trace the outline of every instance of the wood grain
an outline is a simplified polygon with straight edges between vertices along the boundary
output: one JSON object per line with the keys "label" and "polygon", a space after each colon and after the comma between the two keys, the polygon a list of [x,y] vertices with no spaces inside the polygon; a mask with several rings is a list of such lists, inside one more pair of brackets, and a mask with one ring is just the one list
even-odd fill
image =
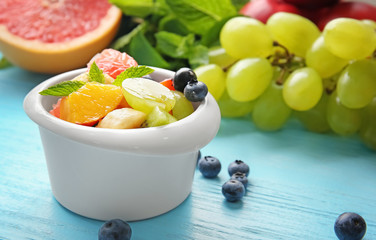
{"label": "wood grain", "polygon": [[[239,119],[223,119],[219,133],[213,141],[202,150],[202,155],[210,155],[218,157],[222,164],[222,170],[216,179],[205,179],[196,171],[191,195],[177,208],[163,215],[150,219],[131,223],[134,240],[164,239],[201,239],[205,240],[226,239],[265,239],[278,240],[311,239],[315,240],[336,239],[333,229],[335,218],[344,211],[354,211],[363,216],[367,223],[366,240],[376,239],[376,153],[367,149],[356,138],[340,138],[331,134],[323,135],[307,132],[293,120],[281,131],[274,133],[264,133],[256,130],[247,117]],[[23,98],[31,88],[50,76],[31,73],[15,68],[0,71],[0,239],[38,239],[49,240],[80,239],[97,239],[97,232],[103,222],[81,217],[63,208],[52,195],[37,126],[24,114],[22,106]],[[227,168],[228,164],[238,158],[249,164],[251,169],[247,194],[242,201],[235,203],[226,202],[221,192],[221,185],[229,179]]]}

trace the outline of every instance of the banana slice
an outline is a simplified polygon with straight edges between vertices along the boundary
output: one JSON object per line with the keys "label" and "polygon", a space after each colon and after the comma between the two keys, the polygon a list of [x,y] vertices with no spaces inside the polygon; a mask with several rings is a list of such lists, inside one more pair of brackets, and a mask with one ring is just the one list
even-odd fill
{"label": "banana slice", "polygon": [[123,129],[139,128],[146,119],[146,114],[140,111],[130,108],[123,108],[119,109],[116,109],[107,114],[98,124],[97,127],[102,128]]}

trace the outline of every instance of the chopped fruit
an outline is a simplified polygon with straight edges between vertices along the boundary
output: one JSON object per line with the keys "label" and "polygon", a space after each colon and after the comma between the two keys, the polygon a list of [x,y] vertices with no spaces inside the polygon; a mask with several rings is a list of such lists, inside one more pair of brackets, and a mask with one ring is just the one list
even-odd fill
{"label": "chopped fruit", "polygon": [[[77,81],[90,82],[90,80],[88,72],[84,72],[86,73],[83,73],[79,75],[73,79],[71,80],[73,81]],[[114,78],[113,78],[109,75],[107,73],[103,73],[104,75],[105,84],[112,84],[114,82]]]}
{"label": "chopped fruit", "polygon": [[155,127],[169,124],[177,121],[177,119],[170,114],[169,113],[158,106],[156,106],[148,115],[144,125],[146,127]]}
{"label": "chopped fruit", "polygon": [[116,109],[107,114],[103,119],[99,121],[97,127],[102,128],[123,129],[139,128],[146,119],[146,114],[140,111],[132,109],[133,108],[123,108],[119,109]]}
{"label": "chopped fruit", "polygon": [[121,108],[131,108],[131,107],[125,99],[125,97],[123,96],[118,106],[116,107],[120,109]]}
{"label": "chopped fruit", "polygon": [[[175,90],[174,85],[174,79],[166,78],[161,82],[153,80],[149,74],[155,69],[145,66],[138,66],[134,59],[125,53],[112,49],[106,49],[92,59],[88,65],[87,71],[67,81],[53,85],[46,89],[39,92],[42,95],[48,95],[57,97],[61,97],[56,104],[52,106],[51,114],[63,120],[81,125],[102,128],[124,129],[146,127],[152,127],[165,125],[176,121],[186,117],[195,111],[192,104],[183,93]],[[191,90],[191,94],[196,100],[202,96],[202,88],[195,86]],[[186,74],[194,76],[191,82],[195,80],[195,85],[202,83],[197,81],[195,73],[191,70],[186,71],[183,69],[182,73],[177,75],[179,79]],[[208,88],[204,86],[206,90],[205,96]]]}
{"label": "chopped fruit", "polygon": [[174,106],[176,101],[174,96],[172,92],[167,88],[161,84],[149,79],[141,78],[130,78],[123,81],[122,88],[124,96],[129,105],[133,108],[137,110],[142,111],[148,114],[157,106],[164,110],[168,113]]}
{"label": "chopped fruit", "polygon": [[194,110],[193,106],[191,102],[185,98],[184,94],[178,91],[173,91],[174,97],[175,95],[176,102],[172,110],[172,115],[179,120],[184,118],[191,114]]}
{"label": "chopped fruit", "polygon": [[94,57],[88,64],[88,68],[89,70],[94,60],[97,65],[103,72],[108,74],[113,78],[115,79],[118,75],[128,68],[133,66],[137,66],[138,65],[136,61],[130,56],[127,53],[118,51],[113,49],[105,49],[99,54]]}
{"label": "chopped fruit", "polygon": [[96,123],[108,113],[115,109],[119,104],[123,97],[121,90],[121,88],[113,85],[102,84],[95,82],[89,82],[82,87],[78,90],[72,93],[67,97],[62,99],[61,103],[60,112],[60,118],[69,122],[90,126],[94,125]]}
{"label": "chopped fruit", "polygon": [[166,79],[160,82],[160,83],[169,89],[173,91],[175,90],[174,86],[173,85],[173,80],[171,79]]}
{"label": "chopped fruit", "polygon": [[180,68],[175,74],[173,79],[173,83],[174,87],[177,91],[183,92],[185,87],[188,83],[189,82],[194,80],[197,81],[197,77],[194,71],[189,68]]}
{"label": "chopped fruit", "polygon": [[55,105],[54,103],[53,105],[53,109],[52,110],[51,109],[49,113],[58,118],[60,118],[60,106],[62,98],[60,98]]}
{"label": "chopped fruit", "polygon": [[188,83],[184,89],[184,94],[186,98],[190,101],[195,102],[199,102],[204,100],[208,92],[208,89],[205,83],[195,80],[188,82]]}

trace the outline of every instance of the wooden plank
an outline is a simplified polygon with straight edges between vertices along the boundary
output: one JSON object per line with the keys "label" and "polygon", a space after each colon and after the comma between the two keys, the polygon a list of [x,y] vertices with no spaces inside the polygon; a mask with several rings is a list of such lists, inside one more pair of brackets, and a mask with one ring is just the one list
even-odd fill
{"label": "wooden plank", "polygon": [[[239,119],[223,119],[219,133],[213,141],[202,150],[202,155],[212,155],[221,159],[222,169],[217,179],[204,179],[197,169],[195,176],[192,193],[179,207],[163,215],[151,219],[130,223],[135,239],[271,239],[335,239],[333,228],[336,217],[344,211],[355,211],[362,215],[367,222],[366,240],[376,239],[376,153],[367,149],[355,138],[341,138],[329,134],[323,135],[307,132],[292,120],[284,130],[274,133],[264,133],[256,130],[247,117]],[[22,106],[23,98],[30,89],[49,76],[30,73],[16,68],[0,70],[0,239],[96,239],[98,230],[103,222],[81,217],[63,208],[52,196],[41,143],[37,126],[24,114]],[[247,194],[242,201],[235,203],[226,202],[221,192],[221,186],[228,178],[227,165],[236,159],[240,159],[249,164],[251,169]]]}

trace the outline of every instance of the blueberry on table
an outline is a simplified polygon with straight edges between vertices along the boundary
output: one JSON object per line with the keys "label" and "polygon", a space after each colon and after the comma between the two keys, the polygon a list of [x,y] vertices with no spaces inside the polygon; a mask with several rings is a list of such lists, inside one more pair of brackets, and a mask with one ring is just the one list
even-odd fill
{"label": "blueberry on table", "polygon": [[183,92],[186,85],[191,81],[197,81],[197,77],[193,70],[189,69],[191,68],[181,68],[178,70],[176,72],[173,79],[173,85],[175,89],[176,90],[182,92]]}
{"label": "blueberry on table", "polygon": [[243,184],[246,189],[248,182],[248,180],[246,174],[241,172],[237,172],[233,174],[230,179],[233,180],[237,180],[241,182],[242,184],[243,182]]}
{"label": "blueberry on table", "polygon": [[184,91],[184,95],[189,101],[194,102],[199,102],[203,100],[204,100],[208,92],[208,89],[205,83],[198,81],[191,81],[185,86]]}
{"label": "blueberry on table", "polygon": [[359,214],[351,212],[347,212],[343,213],[337,218],[335,222],[334,229],[335,233],[339,240],[361,240],[364,236],[366,232],[366,223],[365,221]]}
{"label": "blueberry on table", "polygon": [[239,200],[243,197],[245,193],[245,189],[244,184],[237,180],[229,180],[223,184],[222,187],[222,193],[226,199],[226,200],[230,202],[234,202]]}
{"label": "blueberry on table", "polygon": [[205,156],[198,161],[198,168],[204,177],[208,178],[212,178],[216,177],[219,173],[221,169],[221,165],[220,161],[216,157],[210,156]]}
{"label": "blueberry on table", "polygon": [[128,223],[127,223],[122,220],[118,219],[113,219],[104,223],[101,227],[98,233],[98,240],[129,240],[131,239],[132,231]]}
{"label": "blueberry on table", "polygon": [[234,173],[239,172],[245,173],[246,177],[248,177],[249,173],[249,166],[241,160],[235,160],[235,161],[229,164],[228,168],[228,172],[231,177]]}

